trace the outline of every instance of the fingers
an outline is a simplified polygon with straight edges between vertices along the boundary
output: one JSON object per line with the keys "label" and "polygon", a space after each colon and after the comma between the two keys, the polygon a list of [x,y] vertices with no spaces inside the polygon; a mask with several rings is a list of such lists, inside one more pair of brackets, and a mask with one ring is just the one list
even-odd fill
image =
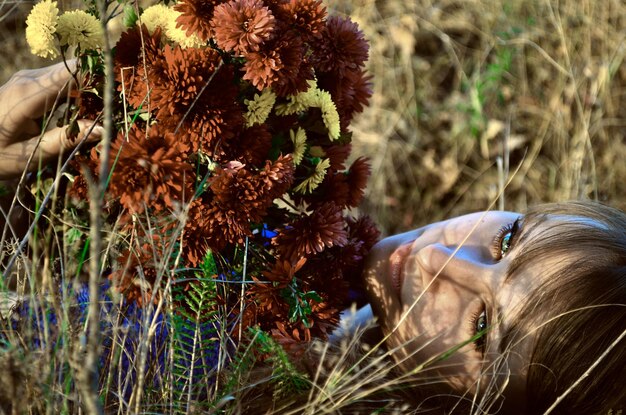
{"label": "fingers", "polygon": [[73,81],[72,73],[76,68],[76,60],[67,61],[67,68],[63,62],[39,69],[18,71],[3,88],[1,93],[5,105],[11,108],[11,113],[20,118],[37,119],[53,107],[58,98],[64,97]]}
{"label": "fingers", "polygon": [[81,119],[77,121],[78,133],[74,138],[72,133],[70,132],[71,126],[67,125],[49,130],[42,137],[38,150],[46,160],[56,156],[73,148],[84,139],[88,142],[95,142],[101,140],[103,133],[103,127],[90,120]]}
{"label": "fingers", "polygon": [[103,127],[90,120],[78,120],[77,124],[79,131],[77,136],[73,140],[68,132],[69,126],[58,127],[45,132],[41,138],[38,136],[22,142],[13,143],[0,151],[0,179],[5,179],[19,177],[27,166],[26,165],[32,153],[36,152],[28,169],[33,170],[37,168],[40,160],[46,162],[73,148],[84,139],[88,142],[95,142],[101,140],[103,133]]}

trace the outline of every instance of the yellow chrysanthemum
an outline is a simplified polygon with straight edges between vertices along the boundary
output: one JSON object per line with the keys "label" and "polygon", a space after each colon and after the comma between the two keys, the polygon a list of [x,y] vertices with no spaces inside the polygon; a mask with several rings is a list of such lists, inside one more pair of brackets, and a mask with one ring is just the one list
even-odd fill
{"label": "yellow chrysanthemum", "polygon": [[161,27],[164,33],[167,30],[171,16],[172,10],[168,7],[162,4],[156,4],[145,9],[141,15],[138,23],[145,25],[151,35],[155,31],[157,27]]}
{"label": "yellow chrysanthemum", "polygon": [[288,102],[280,104],[276,106],[276,115],[290,115],[303,112],[314,105],[316,101],[317,88],[317,84],[315,80],[308,81],[309,87],[307,91],[294,95],[288,97]]}
{"label": "yellow chrysanthemum", "polygon": [[182,48],[203,46],[205,43],[197,35],[188,36],[184,30],[176,27],[176,19],[182,14],[174,9],[161,4],[156,4],[145,9],[138,22],[145,25],[151,35],[155,31],[157,27],[161,28],[165,37],[172,41],[178,43]]}
{"label": "yellow chrysanthemum", "polygon": [[66,12],[59,17],[57,32],[61,38],[61,45],[78,46],[83,50],[92,49],[96,49],[102,47],[104,36],[103,30],[99,21],[93,16],[81,10]]}
{"label": "yellow chrysanthemum", "polygon": [[276,94],[269,88],[264,89],[260,95],[256,93],[252,100],[243,100],[248,110],[245,116],[246,126],[251,127],[252,125],[265,123],[273,107],[276,100]]}
{"label": "yellow chrysanthemum", "polygon": [[188,36],[185,30],[176,26],[177,25],[176,20],[181,13],[172,9],[170,9],[172,13],[169,21],[166,28],[166,37],[175,42],[179,44],[182,48],[197,47],[203,46],[207,43],[201,39],[195,34]]}
{"label": "yellow chrysanthemum", "polygon": [[47,58],[54,59],[59,55],[59,51],[55,43],[54,35],[57,29],[59,9],[58,10],[56,1],[44,0],[33,7],[26,20],[26,29],[25,33],[27,42],[31,49],[32,53],[43,58]]}
{"label": "yellow chrysanthemum", "polygon": [[307,138],[305,130],[300,127],[296,130],[298,131],[290,130],[290,137],[293,144],[294,148],[292,155],[293,161],[296,166],[300,164],[304,156],[306,149],[306,140]]}
{"label": "yellow chrysanthemum", "polygon": [[295,191],[302,194],[308,193],[312,193],[323,181],[328,169],[330,166],[330,159],[322,159],[316,166],[314,171],[312,175],[307,178],[294,188],[294,192]]}
{"label": "yellow chrysanthemum", "polygon": [[321,110],[324,123],[328,130],[330,140],[337,140],[340,136],[340,116],[329,92],[321,90],[317,90],[317,105]]}

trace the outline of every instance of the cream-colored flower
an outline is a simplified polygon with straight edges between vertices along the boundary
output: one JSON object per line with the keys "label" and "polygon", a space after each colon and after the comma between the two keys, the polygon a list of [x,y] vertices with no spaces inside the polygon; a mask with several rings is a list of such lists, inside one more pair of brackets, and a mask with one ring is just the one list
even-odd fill
{"label": "cream-colored flower", "polygon": [[45,0],[33,6],[26,20],[26,28],[25,33],[27,42],[31,49],[31,53],[44,58],[54,59],[59,55],[59,51],[55,43],[55,39],[54,35],[57,29],[59,11],[57,5],[56,1]]}
{"label": "cream-colored flower", "polygon": [[287,97],[289,101],[288,102],[277,105],[275,110],[277,115],[290,115],[304,112],[314,105],[316,101],[317,88],[317,84],[315,80],[308,80],[309,87],[307,91]]}
{"label": "cream-colored flower", "polygon": [[203,46],[207,43],[201,39],[195,33],[190,36],[186,35],[186,31],[181,28],[177,27],[176,19],[181,13],[175,10],[171,9],[172,13],[166,28],[165,33],[167,38],[179,44],[182,48],[197,47]]}
{"label": "cream-colored flower", "polygon": [[61,45],[77,46],[84,50],[101,48],[104,40],[104,35],[102,27],[99,21],[92,15],[80,10],[66,12],[59,17],[57,32],[61,38]]}
{"label": "cream-colored flower", "polygon": [[157,27],[161,27],[162,31],[166,33],[173,10],[166,6],[162,4],[156,4],[145,9],[141,15],[138,23],[145,25],[151,35],[155,31]]}
{"label": "cream-colored flower", "polygon": [[337,140],[340,136],[340,118],[336,107],[329,92],[322,90],[317,90],[317,100],[316,104],[321,110],[324,123],[328,130],[330,140]]}
{"label": "cream-colored flower", "polygon": [[266,88],[260,94],[255,94],[253,99],[249,100],[248,99],[244,100],[244,103],[247,107],[247,112],[244,116],[247,128],[252,126],[252,125],[265,123],[276,101],[276,95],[270,88]]}
{"label": "cream-colored flower", "polygon": [[323,159],[316,165],[314,173],[304,180],[298,185],[293,190],[297,192],[303,194],[308,193],[312,193],[323,181],[330,165],[330,159]]}
{"label": "cream-colored flower", "polygon": [[182,14],[174,9],[161,4],[156,4],[145,9],[138,22],[145,25],[151,35],[155,31],[157,27],[161,28],[163,33],[167,39],[179,44],[182,48],[203,46],[205,43],[196,35],[188,36],[184,30],[176,27],[176,19]]}
{"label": "cream-colored flower", "polygon": [[290,130],[290,137],[294,147],[292,154],[294,165],[299,165],[303,158],[306,151],[306,140],[307,138],[305,130],[300,127],[296,130],[298,131]]}

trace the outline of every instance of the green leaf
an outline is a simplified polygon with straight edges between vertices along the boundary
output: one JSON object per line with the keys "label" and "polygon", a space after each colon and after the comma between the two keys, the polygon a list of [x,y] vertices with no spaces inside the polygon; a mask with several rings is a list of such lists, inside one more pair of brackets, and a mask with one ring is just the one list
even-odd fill
{"label": "green leaf", "polygon": [[123,23],[125,27],[130,28],[134,27],[135,26],[138,19],[138,17],[134,8],[132,4],[127,4],[124,8],[124,12]]}

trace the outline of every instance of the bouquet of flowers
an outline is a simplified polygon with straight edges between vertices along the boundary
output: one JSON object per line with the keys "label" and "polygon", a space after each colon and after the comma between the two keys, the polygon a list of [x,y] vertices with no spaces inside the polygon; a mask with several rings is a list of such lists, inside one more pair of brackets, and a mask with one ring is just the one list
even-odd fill
{"label": "bouquet of flowers", "polygon": [[129,301],[142,307],[166,296],[186,308],[185,294],[194,295],[194,286],[208,274],[212,282],[213,302],[235,328],[258,326],[287,348],[326,336],[338,322],[339,312],[350,304],[352,289],[358,287],[363,259],[379,235],[369,217],[351,217],[349,210],[360,204],[370,171],[367,160],[359,157],[348,166],[351,149],[350,121],[367,105],[371,92],[370,78],[363,67],[368,57],[368,45],[357,25],[348,18],[329,16],[321,0],[183,0],[173,4],[157,4],[142,10],[134,3],[103,17],[89,1],[87,10],[67,11],[60,16],[56,1],[44,0],[34,6],[28,18],[26,35],[33,54],[53,58],[73,51],[79,62],[80,89],[73,92],[73,112],[83,118],[99,118],[102,108],[105,25],[119,13],[126,27],[112,50],[116,92],[113,107],[115,136],[106,159],[99,145],[74,157],[67,187],[76,222],[87,216],[89,184],[98,178],[101,160],[109,160],[108,186],[103,197],[109,247],[107,265],[109,282]]}

